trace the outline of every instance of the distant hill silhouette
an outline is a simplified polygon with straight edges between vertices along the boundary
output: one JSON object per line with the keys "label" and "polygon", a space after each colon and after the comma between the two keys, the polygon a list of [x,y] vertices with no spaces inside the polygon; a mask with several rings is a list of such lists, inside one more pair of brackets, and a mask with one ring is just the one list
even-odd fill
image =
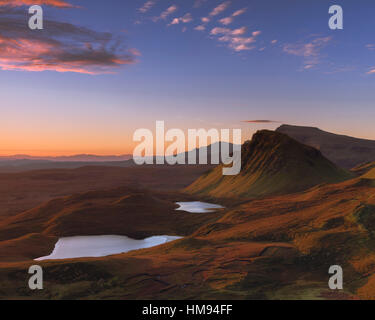
{"label": "distant hill silhouette", "polygon": [[0,173],[22,172],[34,170],[66,169],[74,169],[83,167],[88,166],[94,166],[117,167],[130,167],[135,165],[132,159],[128,160],[120,161],[59,161],[42,160],[22,159],[15,159],[13,160],[0,160]]}
{"label": "distant hill silhouette", "polygon": [[270,195],[291,193],[304,190],[313,186],[323,183],[329,183],[342,181],[352,176],[350,173],[338,167],[333,163],[327,159],[316,149],[302,144],[282,133],[265,130],[256,132],[251,141],[245,142],[242,148],[242,166],[241,173],[236,176],[223,176],[221,165],[215,168],[207,174],[201,177],[185,190],[190,193],[216,197],[254,197]]}
{"label": "distant hill silhouette", "polygon": [[[86,166],[131,167],[138,166],[134,163],[132,155],[108,156],[87,155],[83,154],[79,155],[54,157],[37,157],[26,155],[0,156],[0,173],[13,172],[21,172],[33,170],[58,169],[74,169]],[[200,164],[200,150],[207,154],[207,168],[210,169],[211,160],[219,159],[219,163],[221,163],[220,151],[222,146],[224,145],[229,148],[230,154],[233,150],[233,144],[225,142],[221,143],[217,142],[204,147],[202,147],[182,153],[186,163],[188,165],[189,155],[192,155],[196,160],[196,164]],[[156,162],[157,156],[153,156],[152,158],[154,165]],[[165,165],[169,164],[165,161]]]}
{"label": "distant hill silhouette", "polygon": [[67,162],[104,162],[121,161],[125,161],[131,159],[132,155],[128,154],[120,155],[103,155],[85,154],[81,154],[66,156],[55,156],[57,157],[49,156],[33,156],[22,154],[16,154],[18,155],[4,156],[0,156],[0,161],[24,160],[46,161]]}
{"label": "distant hill silhouette", "polygon": [[302,143],[313,147],[321,151],[323,155],[338,165],[345,168],[354,168],[354,167],[367,162],[375,161],[375,141],[371,140],[361,139],[348,136],[335,134],[324,131],[314,127],[294,126],[284,124],[277,129],[276,130],[277,132],[284,133]]}

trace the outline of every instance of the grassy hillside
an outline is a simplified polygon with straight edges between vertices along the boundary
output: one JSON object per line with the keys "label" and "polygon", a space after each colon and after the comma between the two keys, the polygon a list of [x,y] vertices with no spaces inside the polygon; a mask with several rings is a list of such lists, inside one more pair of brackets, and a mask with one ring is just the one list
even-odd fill
{"label": "grassy hillside", "polygon": [[375,168],[375,162],[369,162],[358,166],[350,170],[354,173],[359,176],[365,175],[365,174],[369,172],[373,169]]}
{"label": "grassy hillside", "polygon": [[284,134],[271,131],[264,130],[256,133],[251,141],[246,142],[242,147],[242,165],[241,174],[234,176],[222,176],[222,166],[216,167],[210,172],[202,176],[198,179],[185,190],[189,193],[217,197],[233,198],[240,197],[255,197],[298,192],[322,183],[330,183],[342,181],[351,177],[352,174],[338,167],[326,158],[317,150],[313,148],[302,144]]}
{"label": "grassy hillside", "polygon": [[126,168],[98,166],[84,167],[76,169],[61,169],[41,170],[16,173],[0,173],[0,221],[13,216],[21,212],[29,210],[41,204],[50,200],[82,192],[111,189],[121,187],[146,188],[150,188],[158,190],[176,190],[184,188],[189,185],[199,177],[203,173],[208,171],[213,166],[205,165],[187,165],[175,166],[152,165],[148,166],[138,166]]}
{"label": "grassy hillside", "polygon": [[[199,229],[183,239],[160,246],[101,258],[87,258],[58,261],[40,261],[46,275],[44,290],[32,291],[25,288],[25,271],[32,261],[18,260],[20,255],[30,253],[18,251],[14,262],[0,262],[0,298],[49,299],[260,299],[375,299],[375,256],[373,252],[375,223],[375,198],[374,187],[370,179],[357,178],[337,184],[321,185],[301,193],[248,201],[228,210],[222,215],[213,215],[214,220],[201,225]],[[327,287],[329,265],[340,264],[344,271],[344,291],[334,292]],[[27,243],[37,242],[41,236],[31,235],[28,239],[21,238],[16,241]],[[12,248],[12,241],[4,241],[1,250]],[[152,221],[149,228],[158,226]]]}
{"label": "grassy hillside", "polygon": [[[203,213],[196,215],[182,211],[176,211],[176,201],[193,200],[190,196],[178,193],[150,191],[124,187],[119,189],[100,191],[93,191],[55,199],[42,204],[34,209],[28,210],[13,217],[0,221],[0,249],[3,253],[0,257],[12,256],[23,257],[29,259],[41,256],[47,248],[51,252],[57,237],[63,237],[85,235],[123,235],[137,239],[141,239],[156,235],[173,235],[180,236],[189,235],[202,225],[211,221],[223,214],[219,212],[214,213]],[[27,249],[23,248],[27,245]]]}
{"label": "grassy hillside", "polygon": [[373,168],[371,169],[361,177],[365,178],[370,179],[375,179],[375,168]]}

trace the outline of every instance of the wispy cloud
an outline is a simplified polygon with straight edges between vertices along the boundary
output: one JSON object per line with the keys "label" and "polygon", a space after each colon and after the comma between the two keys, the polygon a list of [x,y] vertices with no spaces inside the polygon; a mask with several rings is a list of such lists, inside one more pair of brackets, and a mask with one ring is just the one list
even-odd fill
{"label": "wispy cloud", "polygon": [[165,20],[168,16],[172,14],[176,11],[177,11],[178,7],[175,5],[173,5],[169,7],[164,11],[158,17],[154,17],[153,20],[155,22],[161,20]]}
{"label": "wispy cloud", "polygon": [[215,35],[222,34],[233,36],[237,36],[245,34],[247,31],[247,27],[243,27],[236,29],[232,30],[228,28],[216,27],[211,30],[211,35]]}
{"label": "wispy cloud", "polygon": [[283,51],[289,54],[302,57],[304,58],[304,69],[306,70],[311,69],[315,66],[320,63],[320,53],[323,48],[328,45],[328,43],[333,39],[330,37],[318,37],[306,43],[287,44],[283,46]]}
{"label": "wispy cloud", "polygon": [[239,16],[243,14],[247,11],[247,8],[243,8],[243,9],[238,10],[233,13],[232,16],[234,17]]}
{"label": "wispy cloud", "polygon": [[16,9],[0,9],[0,69],[5,70],[36,71],[44,71],[73,72],[90,74],[109,73],[113,72],[122,65],[131,64],[136,62],[134,52],[127,50],[122,39],[114,37],[111,33],[97,32],[93,30],[67,23],[49,20],[44,20],[45,28],[42,32],[34,32],[24,26],[24,11]]}
{"label": "wispy cloud", "polygon": [[226,34],[231,33],[231,29],[228,28],[216,27],[212,29],[210,33],[212,34],[210,35]]}
{"label": "wispy cloud", "polygon": [[26,6],[37,5],[47,5],[56,7],[61,8],[69,8],[74,6],[65,1],[61,0],[0,0],[0,6],[18,7],[21,6],[28,5]]}
{"label": "wispy cloud", "polygon": [[375,67],[372,68],[366,73],[370,75],[375,74]]}
{"label": "wispy cloud", "polygon": [[201,31],[207,30],[205,29],[207,28],[203,25],[199,25],[195,27],[194,30]]}
{"label": "wispy cloud", "polygon": [[138,12],[144,13],[148,12],[155,4],[155,1],[150,1],[152,0],[145,2],[143,6],[137,10],[140,11]]}
{"label": "wispy cloud", "polygon": [[208,17],[202,17],[201,19],[204,24],[205,24],[211,21],[211,17],[212,18],[220,14],[226,10],[229,6],[230,5],[230,1],[227,1],[217,6],[210,12]]}
{"label": "wispy cloud", "polygon": [[234,19],[233,17],[225,17],[227,18],[223,18],[219,20],[221,24],[226,25],[228,25],[232,23]]}
{"label": "wispy cloud", "polygon": [[130,51],[128,52],[134,56],[138,56],[138,57],[142,55],[140,51],[138,49],[134,48],[131,48],[127,51]]}
{"label": "wispy cloud", "polygon": [[174,18],[170,24],[168,25],[176,25],[180,23],[188,23],[192,21],[193,19],[191,14],[189,13],[188,13],[183,16],[179,18]]}
{"label": "wispy cloud", "polygon": [[227,1],[219,5],[212,10],[209,15],[212,17],[220,14],[228,8],[230,4],[230,1]]}
{"label": "wispy cloud", "polygon": [[255,31],[251,33],[251,36],[244,36],[247,32],[247,27],[243,27],[235,29],[224,28],[220,27],[216,27],[211,30],[210,34],[214,36],[217,35],[222,35],[217,39],[221,42],[226,42],[231,49],[238,52],[242,51],[251,50],[255,48],[255,46],[250,44],[256,43],[256,39],[261,33],[261,31]]}
{"label": "wispy cloud", "polygon": [[280,123],[280,121],[268,120],[244,120],[240,122],[251,123]]}
{"label": "wispy cloud", "polygon": [[234,12],[231,16],[220,19],[219,22],[223,24],[223,25],[227,25],[231,24],[234,20],[234,18],[243,14],[246,12],[247,8],[243,8],[243,9],[238,10]]}

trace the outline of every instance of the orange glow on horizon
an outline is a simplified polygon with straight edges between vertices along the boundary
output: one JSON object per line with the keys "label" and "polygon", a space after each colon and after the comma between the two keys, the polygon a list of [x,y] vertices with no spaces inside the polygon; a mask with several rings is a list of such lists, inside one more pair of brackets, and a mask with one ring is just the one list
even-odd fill
{"label": "orange glow on horizon", "polygon": [[[86,154],[104,156],[132,155],[134,148],[141,143],[132,140],[134,131],[129,128],[125,133],[116,129],[111,132],[109,127],[107,131],[103,130],[96,131],[92,128],[88,128],[80,131],[74,130],[68,133],[61,129],[54,132],[50,124],[47,128],[28,128],[22,127],[17,129],[13,125],[6,128],[0,128],[0,157],[19,155],[26,155],[36,157],[47,157],[70,156],[81,154]],[[375,136],[369,134],[370,132],[365,130],[364,127],[362,131],[354,130],[329,130],[325,125],[320,129],[337,134],[341,134],[364,139],[375,140]],[[256,131],[264,129],[274,130],[280,124],[274,125],[275,128],[265,125],[255,125],[241,124],[242,132],[242,142],[249,140]],[[185,145],[185,150],[189,152],[187,141]],[[165,149],[171,144],[165,143]],[[154,155],[155,153],[155,140],[154,142]],[[306,126],[309,124],[301,124]],[[150,128],[152,132],[154,128]],[[187,134],[186,130],[182,130]]]}

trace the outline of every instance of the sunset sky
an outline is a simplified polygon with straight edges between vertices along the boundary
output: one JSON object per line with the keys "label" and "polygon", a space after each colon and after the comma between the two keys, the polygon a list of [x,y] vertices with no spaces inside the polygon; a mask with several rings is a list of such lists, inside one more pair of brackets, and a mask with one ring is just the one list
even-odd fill
{"label": "sunset sky", "polygon": [[[217,1],[213,0],[109,0],[105,1],[93,0],[0,0],[0,85],[1,91],[0,154],[63,155],[80,153],[113,154],[131,153],[135,144],[132,140],[133,132],[139,128],[153,129],[157,120],[164,120],[169,128],[243,128],[243,138],[250,138],[255,130],[266,128],[274,129],[282,123],[315,126],[328,131],[375,140],[374,120],[375,116],[375,5],[374,1],[248,0]],[[328,7],[333,4],[341,4],[344,10],[344,30],[331,31],[328,27]],[[44,30],[28,30],[28,5],[41,4],[44,10]],[[258,119],[273,120],[278,122],[245,122]]]}

